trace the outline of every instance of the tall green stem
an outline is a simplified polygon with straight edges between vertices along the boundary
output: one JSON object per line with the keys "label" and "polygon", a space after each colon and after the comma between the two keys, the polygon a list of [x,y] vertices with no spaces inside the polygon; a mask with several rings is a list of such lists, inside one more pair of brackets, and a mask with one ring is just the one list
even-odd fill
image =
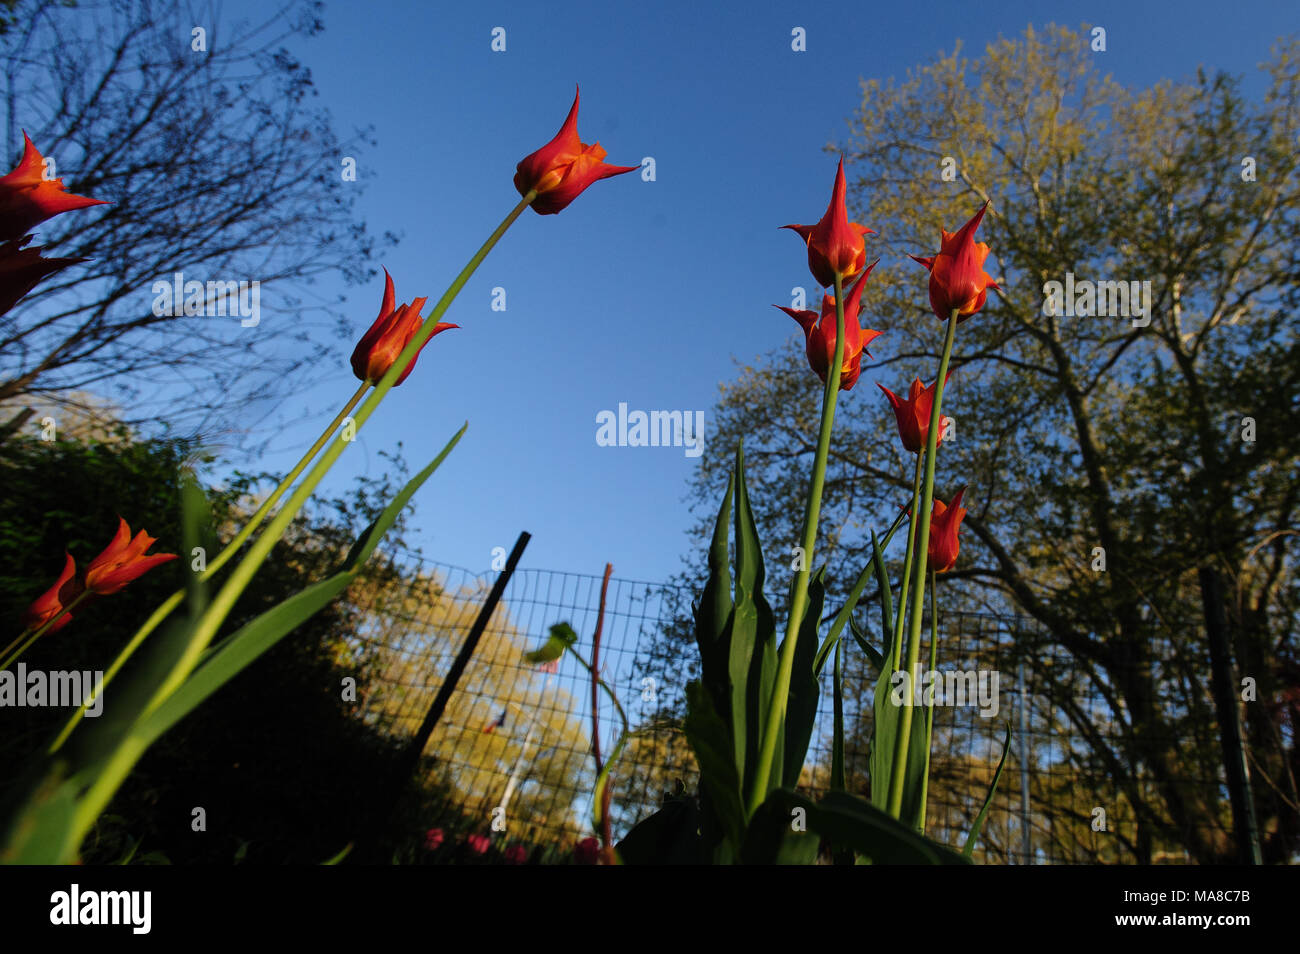
{"label": "tall green stem", "polygon": [[[928,786],[934,717],[934,706],[932,697],[927,704],[925,737],[926,745],[924,768],[921,778],[920,811],[920,831],[924,834],[926,824],[928,795]],[[930,576],[930,594],[931,628],[929,654],[929,672],[935,672],[937,665],[938,628],[937,621],[938,610],[937,597],[937,573],[931,569]]]}
{"label": "tall green stem", "polygon": [[[142,711],[142,718],[150,714],[184,682],[240,596],[298,512],[345,449],[347,441],[335,440],[311,469],[285,505],[268,524],[192,628],[188,643],[172,670]],[[406,346],[357,411],[354,420],[358,432],[433,333],[438,321],[487,255],[505,232],[537,195],[530,190],[494,231],[453,281],[418,332]],[[112,755],[92,786],[78,804],[72,832],[77,843],[94,822],[147,746],[143,740],[130,735]]]}
{"label": "tall green stem", "polygon": [[[203,583],[213,577],[238,551],[260,525],[262,521],[288,489],[316,456],[362,398],[370,386],[369,381],[363,383],[294,467],[281,481],[240,530],[199,575],[198,580]],[[187,591],[183,587],[169,596],[142,625],[106,671],[97,691],[82,703],[47,750],[52,754],[60,748],[104,689],[146,639],[184,600]]]}
{"label": "tall green stem", "polygon": [[[924,582],[930,533],[934,478],[942,398],[959,315],[955,308],[950,315],[937,378],[926,443],[925,470],[920,505],[914,516],[914,524],[917,528],[915,568],[909,624],[907,663],[908,680],[914,678],[918,658],[925,589]],[[913,715],[912,693],[908,693],[901,710],[890,779],[888,812],[896,818],[901,817],[905,768],[907,761]]]}
{"label": "tall green stem", "polygon": [[818,442],[804,516],[801,569],[797,571],[776,680],[761,738],[761,748],[748,803],[748,814],[752,815],[763,802],[769,787],[779,729],[785,717],[796,645],[807,603],[807,586],[813,561],[824,481],[844,353],[845,321],[842,277],[837,274],[834,283],[836,314],[836,336],[833,360],[827,370]]}
{"label": "tall green stem", "polygon": [[909,515],[908,538],[897,606],[898,610],[895,615],[893,636],[891,647],[891,671],[897,671],[900,667],[902,656],[902,638],[906,616],[907,604],[915,550],[915,517],[919,505],[924,457],[919,451],[915,461],[913,490]]}

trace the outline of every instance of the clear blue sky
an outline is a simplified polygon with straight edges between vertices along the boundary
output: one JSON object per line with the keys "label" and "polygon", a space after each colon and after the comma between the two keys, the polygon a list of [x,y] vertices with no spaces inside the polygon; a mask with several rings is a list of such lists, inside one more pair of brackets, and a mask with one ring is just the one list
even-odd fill
{"label": "clear blue sky", "polygon": [[[466,438],[418,497],[412,538],[434,559],[486,570],[493,546],[508,548],[521,528],[535,535],[523,565],[598,574],[608,560],[619,577],[659,580],[680,569],[692,518],[683,496],[697,460],[677,448],[599,447],[595,415],[626,401],[630,409],[706,411],[706,439],[719,383],[734,378],[736,365],[783,343],[795,348],[794,324],[770,305],[788,302],[793,285],[813,286],[799,241],[780,224],[817,221],[827,204],[836,161],[823,147],[843,139],[864,77],[899,76],[960,40],[973,57],[998,35],[1016,36],[1030,23],[1098,24],[1109,32],[1103,67],[1125,85],[1191,76],[1198,65],[1252,74],[1278,35],[1295,31],[1300,20],[1291,2],[928,3],[924,4],[748,3],[721,9],[705,3],[435,3],[413,2],[327,3],[324,33],[295,50],[309,68],[340,132],[373,123],[380,145],[359,155],[359,176],[368,188],[359,209],[374,232],[397,231],[404,241],[382,261],[395,277],[399,301],[438,295],[518,197],[511,184],[516,161],[552,138],[581,83],[580,136],[605,146],[610,162],[631,166],[654,156],[657,182],[632,174],[597,184],[558,216],[525,213],[453,306],[446,319],[463,326],[434,340],[340,464],[336,489],[354,473],[384,466],[377,452],[400,441],[414,470],[431,458],[464,420],[471,422]],[[313,415],[280,434],[264,467],[286,470],[356,385],[346,364],[348,348],[340,351],[338,381],[295,398],[287,413]],[[357,337],[374,321],[383,277],[350,294]],[[226,17],[241,17],[265,4],[243,0],[224,5]],[[806,28],[808,52],[791,51],[791,29]],[[491,311],[491,289],[505,288],[507,311]],[[491,30],[506,29],[506,52],[491,52]],[[871,400],[876,389],[859,385],[849,400]]]}

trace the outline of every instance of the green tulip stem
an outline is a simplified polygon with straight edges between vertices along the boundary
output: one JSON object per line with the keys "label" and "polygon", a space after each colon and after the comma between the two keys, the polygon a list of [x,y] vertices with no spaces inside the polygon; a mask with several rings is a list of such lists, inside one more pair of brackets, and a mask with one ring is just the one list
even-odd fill
{"label": "green tulip stem", "polygon": [[[914,513],[914,524],[918,529],[916,542],[915,573],[911,603],[907,660],[908,681],[914,678],[918,659],[925,590],[924,582],[931,525],[935,468],[943,392],[960,312],[953,308],[949,318],[935,389],[926,443],[925,470],[920,506]],[[905,773],[913,715],[912,693],[908,692],[901,708],[890,777],[888,811],[894,818],[900,818],[901,814]]]}
{"label": "green tulip stem", "polygon": [[915,551],[915,516],[918,510],[924,461],[923,455],[918,451],[915,464],[913,489],[909,515],[908,538],[898,600],[891,645],[891,672],[900,669],[902,657],[902,640],[907,601]]}
{"label": "green tulip stem", "polygon": [[[926,823],[928,796],[928,784],[934,720],[934,704],[932,698],[926,705],[926,729],[925,733],[926,747],[924,769],[921,778],[920,809],[920,832],[924,834]],[[937,662],[938,629],[937,622],[938,611],[937,596],[937,575],[933,568],[930,572],[930,595],[931,627],[929,653],[929,672],[936,672]]]}
{"label": "green tulip stem", "polygon": [[844,354],[845,324],[843,278],[837,272],[834,283],[836,314],[836,336],[833,360],[827,369],[818,441],[804,515],[801,568],[796,574],[784,641],[782,645],[776,680],[762,733],[759,757],[748,802],[748,815],[752,816],[766,797],[772,772],[779,729],[785,718],[796,647],[807,603],[807,587],[813,561],[824,482]]}

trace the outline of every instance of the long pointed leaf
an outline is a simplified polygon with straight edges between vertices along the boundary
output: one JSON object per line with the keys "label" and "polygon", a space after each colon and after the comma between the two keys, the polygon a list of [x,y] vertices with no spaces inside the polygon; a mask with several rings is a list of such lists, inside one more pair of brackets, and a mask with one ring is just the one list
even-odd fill
{"label": "long pointed leaf", "polygon": [[975,820],[962,852],[963,857],[970,859],[982,827],[995,795],[1005,764],[1010,747],[1011,728],[1008,722],[1005,727],[1005,734],[1003,751],[988,793],[980,811]]}

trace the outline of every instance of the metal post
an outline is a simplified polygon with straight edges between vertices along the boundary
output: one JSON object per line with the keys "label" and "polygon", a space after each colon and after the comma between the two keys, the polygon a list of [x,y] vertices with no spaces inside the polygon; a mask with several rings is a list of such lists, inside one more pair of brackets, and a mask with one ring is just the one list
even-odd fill
{"label": "metal post", "polygon": [[[1023,657],[1018,663],[1017,684],[1018,682],[1019,749],[1021,796],[1022,863],[1026,865],[1032,864],[1031,843],[1029,816],[1029,764],[1028,699],[1024,675]],[[1022,636],[1020,614],[1017,612],[1015,620],[1015,644],[1019,650]]]}

